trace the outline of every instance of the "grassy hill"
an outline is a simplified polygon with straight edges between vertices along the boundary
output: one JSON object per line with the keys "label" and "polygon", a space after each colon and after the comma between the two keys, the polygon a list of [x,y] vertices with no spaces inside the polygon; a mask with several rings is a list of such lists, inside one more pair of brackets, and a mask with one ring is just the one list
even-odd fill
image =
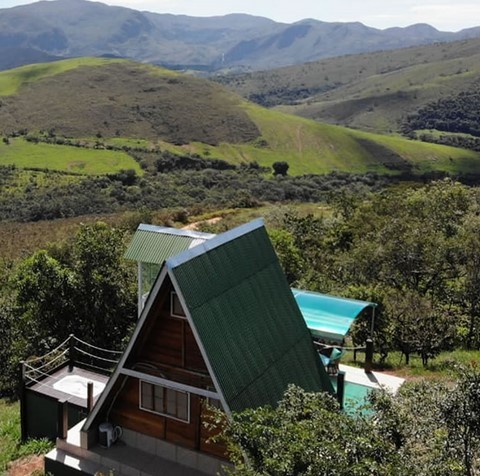
{"label": "grassy hill", "polygon": [[[0,131],[5,135],[17,133],[56,139],[74,138],[91,144],[97,142],[104,148],[114,145],[130,153],[130,146],[137,143],[141,149],[151,151],[167,150],[179,155],[197,154],[206,159],[220,159],[236,164],[255,161],[269,168],[275,161],[288,161],[291,174],[327,173],[333,171],[364,173],[370,171],[389,174],[403,172],[420,173],[433,170],[447,171],[456,174],[480,171],[480,154],[470,151],[410,141],[399,137],[378,135],[326,124],[260,107],[246,101],[217,84],[148,65],[128,61],[84,58],[29,66],[0,73]],[[117,150],[102,150],[50,144],[31,144],[17,137],[0,147],[0,165],[14,163],[22,167],[42,167],[96,174],[128,168],[139,170],[138,165],[124,152]]]}
{"label": "grassy hill", "polygon": [[417,111],[422,106],[438,99],[477,87],[480,79],[480,39],[462,41],[374,53],[347,56],[296,66],[247,75],[220,78],[219,81],[243,96],[266,106],[279,106],[281,110],[317,120],[379,132],[399,131],[406,116]]}
{"label": "grassy hill", "polygon": [[28,142],[22,138],[9,139],[8,144],[0,142],[0,165],[15,165],[22,168],[38,168],[93,175],[112,173],[122,170],[133,169],[139,176],[143,173],[138,163],[130,156],[122,151],[87,149],[68,146]]}
{"label": "grassy hill", "polygon": [[398,136],[385,136],[317,122],[262,108],[249,104],[245,108],[261,132],[264,145],[260,146],[253,144],[222,144],[216,147],[210,147],[198,144],[191,144],[190,150],[206,157],[222,157],[235,163],[247,162],[255,160],[261,165],[270,166],[276,161],[287,161],[290,166],[290,172],[295,175],[336,171],[358,173],[373,172],[389,174],[403,172],[421,173],[437,170],[455,174],[474,173],[480,166],[480,154],[476,152],[408,140]]}

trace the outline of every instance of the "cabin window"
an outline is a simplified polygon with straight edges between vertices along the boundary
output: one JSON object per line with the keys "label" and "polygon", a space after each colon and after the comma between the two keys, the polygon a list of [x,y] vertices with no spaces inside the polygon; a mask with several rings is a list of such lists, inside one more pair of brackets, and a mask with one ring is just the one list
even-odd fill
{"label": "cabin window", "polygon": [[171,294],[171,316],[176,317],[185,318],[186,316],[177,293],[173,292]]}
{"label": "cabin window", "polygon": [[159,385],[155,385],[141,380],[140,385],[140,407],[141,409],[186,422],[189,422],[189,412],[190,402],[189,393],[177,390]]}

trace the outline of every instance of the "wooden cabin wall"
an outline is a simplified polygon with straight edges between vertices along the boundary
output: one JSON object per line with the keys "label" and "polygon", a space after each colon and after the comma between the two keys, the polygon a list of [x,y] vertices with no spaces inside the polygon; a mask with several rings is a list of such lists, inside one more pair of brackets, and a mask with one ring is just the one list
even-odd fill
{"label": "wooden cabin wall", "polygon": [[129,377],[113,406],[110,418],[115,424],[152,437],[157,438],[195,450],[201,451],[222,458],[226,458],[225,444],[207,442],[208,438],[213,435],[212,431],[207,429],[203,423],[208,416],[205,398],[194,394],[190,394],[190,422],[187,423],[140,409],[139,398],[139,379]]}
{"label": "wooden cabin wall", "polygon": [[[193,332],[186,319],[171,316],[171,294],[173,287],[167,278],[155,301],[154,305],[128,359],[127,366],[143,372],[173,380],[169,375],[184,379],[183,383],[211,390],[213,385]],[[128,377],[123,387],[118,393],[110,411],[109,420],[122,427],[192,449],[226,459],[224,444],[206,442],[211,434],[202,423],[207,416],[206,410],[206,398],[190,393],[190,423],[184,422],[148,411],[140,409],[139,394],[139,379]]]}
{"label": "wooden cabin wall", "polygon": [[163,299],[159,299],[157,309],[155,309],[155,317],[154,321],[149,328],[149,337],[142,346],[138,349],[137,360],[142,361],[164,364],[179,368],[208,373],[207,368],[193,333],[187,320],[182,318],[171,316],[170,302],[170,298],[173,288],[171,285],[162,290],[164,294]]}

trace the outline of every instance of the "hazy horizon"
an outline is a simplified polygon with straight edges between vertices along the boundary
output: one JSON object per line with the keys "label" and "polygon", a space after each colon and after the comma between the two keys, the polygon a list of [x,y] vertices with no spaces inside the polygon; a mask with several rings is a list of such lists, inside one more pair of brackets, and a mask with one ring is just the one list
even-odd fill
{"label": "hazy horizon", "polygon": [[[205,0],[201,2],[192,2],[192,0],[99,0],[103,3],[114,6],[121,6],[137,10],[158,13],[180,14],[192,16],[215,16],[236,13],[243,13],[266,17],[279,22],[291,23],[308,18],[329,22],[360,22],[368,26],[383,29],[391,27],[403,27],[419,23],[426,23],[442,31],[458,31],[465,28],[480,26],[480,0],[470,0],[455,4],[448,0],[396,0],[389,2],[377,0],[336,0],[336,2],[328,2],[316,0],[300,0],[290,3],[267,0],[241,0]],[[30,0],[0,0],[0,7],[5,8],[34,3]]]}

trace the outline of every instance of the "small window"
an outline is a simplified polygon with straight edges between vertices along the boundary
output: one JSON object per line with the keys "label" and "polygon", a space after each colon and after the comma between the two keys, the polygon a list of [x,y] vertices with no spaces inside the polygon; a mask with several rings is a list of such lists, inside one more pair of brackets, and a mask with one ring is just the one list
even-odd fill
{"label": "small window", "polygon": [[141,380],[140,385],[140,409],[141,409],[186,422],[189,422],[189,393],[177,390],[159,385],[155,385]]}
{"label": "small window", "polygon": [[186,316],[178,296],[175,292],[171,292],[171,316],[185,318]]}

